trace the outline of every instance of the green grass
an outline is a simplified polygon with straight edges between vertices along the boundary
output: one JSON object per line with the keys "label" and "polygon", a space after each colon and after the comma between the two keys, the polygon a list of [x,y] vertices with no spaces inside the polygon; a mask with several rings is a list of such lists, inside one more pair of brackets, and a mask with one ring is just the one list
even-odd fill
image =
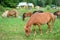
{"label": "green grass", "polygon": [[[37,33],[35,37],[33,34],[34,34],[33,27],[34,26],[31,27],[32,31],[29,37],[26,37],[24,30],[24,25],[27,21],[28,19],[27,17],[25,21],[22,20],[22,18],[16,18],[12,17],[6,18],[2,18],[0,15],[0,40],[60,40],[60,19],[58,17],[56,20],[54,24],[53,30],[51,34],[50,31],[47,35],[46,33],[47,25],[42,25],[41,28],[43,32],[43,35],[40,35],[40,31],[39,33],[38,28],[36,25],[36,29]],[[25,12],[29,10],[17,10],[19,11],[20,14],[20,12],[23,13],[23,11]],[[53,12],[52,10],[51,12]],[[22,15],[21,13],[20,15]],[[42,8],[42,10],[43,10],[43,9]],[[45,11],[46,11],[46,10],[45,9]]]}
{"label": "green grass", "polygon": [[27,39],[32,40],[59,40],[60,38],[60,19],[56,19],[54,26],[53,31],[52,33],[48,32],[50,33],[46,34],[47,25],[42,25],[41,28],[43,32],[43,35],[40,35],[40,32],[38,30],[38,26],[36,30],[37,30],[37,33],[35,37],[32,35],[34,34],[33,31],[33,25],[32,28],[32,32],[29,37],[26,37],[24,31],[24,24],[26,23],[26,19],[25,21],[22,21],[22,18],[1,18],[0,16],[0,40],[29,40]]}

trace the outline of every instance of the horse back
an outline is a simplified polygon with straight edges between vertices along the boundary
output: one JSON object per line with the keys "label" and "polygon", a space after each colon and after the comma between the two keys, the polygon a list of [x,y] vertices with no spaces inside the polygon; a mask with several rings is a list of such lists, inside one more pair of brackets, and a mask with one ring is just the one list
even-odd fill
{"label": "horse back", "polygon": [[39,24],[37,23],[41,24],[45,24],[48,23],[51,19],[51,17],[49,13],[43,13],[39,14],[41,13],[36,14],[38,13],[34,14],[30,17],[29,21],[31,22],[29,23],[35,24]]}
{"label": "horse back", "polygon": [[9,10],[8,15],[15,15],[16,13],[17,12],[13,10]]}

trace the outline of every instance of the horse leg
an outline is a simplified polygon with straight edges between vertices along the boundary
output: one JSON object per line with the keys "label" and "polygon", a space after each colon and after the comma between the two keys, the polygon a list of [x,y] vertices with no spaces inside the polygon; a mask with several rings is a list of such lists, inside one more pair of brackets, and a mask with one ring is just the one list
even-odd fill
{"label": "horse leg", "polygon": [[34,25],[34,37],[36,34],[36,25]]}
{"label": "horse leg", "polygon": [[48,27],[46,34],[47,32],[48,34],[48,30],[49,28],[50,32],[52,32],[51,28],[50,23],[47,23]]}
{"label": "horse leg", "polygon": [[8,18],[10,15],[7,15]]}
{"label": "horse leg", "polygon": [[42,30],[41,29],[40,25],[38,25],[40,33],[41,33],[40,35],[42,35]]}
{"label": "horse leg", "polygon": [[16,14],[13,16],[17,17]]}

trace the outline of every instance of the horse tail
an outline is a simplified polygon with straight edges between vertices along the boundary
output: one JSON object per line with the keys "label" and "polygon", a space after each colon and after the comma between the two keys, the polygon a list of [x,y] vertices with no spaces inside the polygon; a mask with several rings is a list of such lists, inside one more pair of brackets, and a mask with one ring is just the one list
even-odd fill
{"label": "horse tail", "polygon": [[52,22],[52,26],[54,26],[55,19],[56,19],[55,15],[51,14]]}
{"label": "horse tail", "polygon": [[23,22],[25,18],[25,13],[24,12],[22,19],[23,17]]}

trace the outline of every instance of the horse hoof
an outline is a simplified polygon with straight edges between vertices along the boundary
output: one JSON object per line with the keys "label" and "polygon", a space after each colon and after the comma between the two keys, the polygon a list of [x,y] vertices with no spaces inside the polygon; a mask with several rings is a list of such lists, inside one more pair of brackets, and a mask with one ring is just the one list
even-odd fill
{"label": "horse hoof", "polygon": [[36,36],[36,34],[33,35]]}
{"label": "horse hoof", "polygon": [[52,32],[51,30],[50,32]]}
{"label": "horse hoof", "polygon": [[48,32],[45,33],[48,34]]}
{"label": "horse hoof", "polygon": [[39,34],[42,35],[42,34],[43,33]]}
{"label": "horse hoof", "polygon": [[36,32],[34,32],[34,37],[36,34]]}
{"label": "horse hoof", "polygon": [[36,36],[36,34],[33,35]]}
{"label": "horse hoof", "polygon": [[36,34],[33,35],[36,36]]}

